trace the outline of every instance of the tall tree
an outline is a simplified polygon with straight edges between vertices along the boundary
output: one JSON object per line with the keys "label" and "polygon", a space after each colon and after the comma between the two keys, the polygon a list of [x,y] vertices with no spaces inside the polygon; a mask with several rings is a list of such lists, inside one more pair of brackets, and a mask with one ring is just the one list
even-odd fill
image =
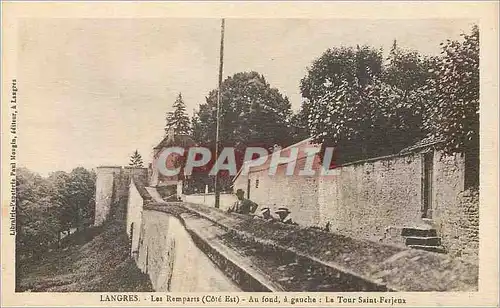
{"label": "tall tree", "polygon": [[67,231],[71,228],[81,228],[92,223],[94,218],[95,173],[80,167],[74,169],[69,174],[62,171],[52,172],[47,179],[25,168],[18,168],[16,175],[16,197],[17,215],[16,258],[20,259],[28,257],[38,258],[48,249],[49,245],[56,243],[59,239],[60,231]]}
{"label": "tall tree", "polygon": [[[220,119],[220,127],[219,144],[223,147],[235,147],[237,168],[243,161],[245,149],[250,146],[255,146],[271,148],[276,144],[284,147],[292,143],[293,139],[290,128],[290,122],[292,114],[288,98],[280,93],[278,89],[271,87],[263,75],[253,71],[237,73],[225,79],[221,86]],[[193,136],[198,144],[211,148],[214,154],[217,117],[217,98],[218,90],[214,89],[207,95],[205,104],[201,104],[198,111],[193,118]],[[220,178],[222,189],[227,189],[230,185],[232,177],[227,174],[222,173]],[[199,172],[210,170],[210,163],[205,170]]]}
{"label": "tall tree", "polygon": [[68,185],[70,182],[70,176],[67,172],[61,171],[57,171],[50,174],[47,180],[51,188],[51,201],[53,205],[58,207],[59,215],[59,219],[61,226],[61,231],[69,231],[73,227],[74,221],[74,213],[70,210],[68,210],[68,206],[70,203],[70,199]]}
{"label": "tall tree", "polygon": [[383,69],[383,79],[388,85],[396,87],[405,92],[413,91],[413,90],[418,89],[425,85],[427,80],[432,75],[429,71],[433,64],[433,58],[422,55],[416,51],[403,48],[397,45],[397,41],[395,39],[384,66]]}
{"label": "tall tree", "polygon": [[372,124],[373,118],[380,115],[376,112],[383,106],[373,106],[377,101],[367,100],[366,92],[379,89],[372,88],[375,79],[380,77],[382,72],[382,52],[367,46],[358,46],[354,48],[343,47],[327,49],[319,59],[314,60],[305,77],[301,80],[300,87],[304,100],[302,106],[303,117],[307,119],[308,131],[314,136],[316,140],[326,145],[334,145],[342,155],[342,160],[350,160],[359,159],[365,156],[370,152],[369,141],[374,141],[373,137],[375,128]]}
{"label": "tall tree", "polygon": [[388,91],[388,95],[379,99],[385,99],[388,103],[388,114],[386,125],[378,124],[383,126],[383,132],[389,138],[385,138],[384,142],[391,145],[386,153],[388,154],[396,152],[424,138],[429,133],[423,124],[427,111],[429,108],[429,102],[424,96],[426,82],[431,76],[430,68],[433,66],[434,58],[422,55],[416,51],[399,47],[395,40],[384,65],[381,80]]}
{"label": "tall tree", "polygon": [[433,78],[429,79],[426,87],[428,98],[432,103],[427,121],[426,126],[436,138],[444,140],[443,149],[449,153],[466,153],[472,151],[478,151],[479,145],[479,33],[478,26],[474,26],[470,34],[462,34],[462,40],[448,40],[442,44],[442,56],[435,61],[435,67],[433,71]]}
{"label": "tall tree", "polygon": [[[242,72],[229,77],[223,81],[221,88],[220,121],[220,143],[225,146],[231,146],[243,149],[247,146],[259,145],[264,146],[271,146],[275,144],[286,145],[291,142],[290,133],[291,106],[287,97],[283,96],[277,88],[272,88],[263,76],[256,72]],[[216,127],[217,97],[217,89],[210,92],[206,98],[206,103],[201,105],[193,120],[193,135],[199,143],[209,145],[215,143]]]}
{"label": "tall tree", "polygon": [[134,153],[131,155],[129,165],[130,166],[132,167],[143,168],[143,162],[142,157],[138,151],[137,148]]}
{"label": "tall tree", "polygon": [[293,143],[296,143],[301,141],[307,138],[311,137],[310,132],[308,126],[308,120],[306,114],[302,108],[298,111],[298,112],[293,114],[291,118],[291,134],[293,138]]}
{"label": "tall tree", "polygon": [[42,253],[48,249],[49,244],[57,241],[60,228],[59,213],[58,206],[51,203],[52,187],[47,180],[25,168],[18,168],[16,171],[16,205],[17,209],[16,238],[16,258],[18,261],[23,258],[32,257],[36,259],[40,257]]}
{"label": "tall tree", "polygon": [[416,52],[403,50],[394,45],[384,66],[382,59],[382,51],[366,46],[351,48],[344,47],[328,49],[321,57],[314,61],[306,76],[301,81],[301,90],[304,101],[302,105],[301,116],[307,123],[307,130],[318,141],[337,148],[337,161],[343,162],[384,155],[396,152],[421,138],[424,134],[421,129],[422,124],[423,100],[419,94],[419,89],[424,85],[427,61]]}
{"label": "tall tree", "polygon": [[191,130],[190,125],[190,120],[187,114],[186,110],[186,106],[183,100],[181,92],[178,96],[173,105],[173,111],[168,112],[166,116],[166,120],[165,133],[173,132],[175,134],[189,134]]}
{"label": "tall tree", "polygon": [[73,226],[79,229],[81,229],[91,224],[94,219],[95,201],[95,190],[96,174],[92,171],[90,171],[82,167],[74,168],[69,175],[69,182],[67,185],[69,200],[69,202],[65,208],[73,213]]}

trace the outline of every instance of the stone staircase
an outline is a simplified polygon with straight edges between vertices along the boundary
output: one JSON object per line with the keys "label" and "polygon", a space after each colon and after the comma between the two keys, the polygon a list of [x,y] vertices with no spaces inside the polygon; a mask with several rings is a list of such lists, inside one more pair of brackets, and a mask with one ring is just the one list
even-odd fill
{"label": "stone staircase", "polygon": [[441,238],[437,236],[437,231],[433,228],[412,228],[406,227],[401,229],[401,235],[404,239],[405,245],[411,248],[415,249],[426,250],[426,251],[442,253],[446,252],[444,248],[441,244]]}

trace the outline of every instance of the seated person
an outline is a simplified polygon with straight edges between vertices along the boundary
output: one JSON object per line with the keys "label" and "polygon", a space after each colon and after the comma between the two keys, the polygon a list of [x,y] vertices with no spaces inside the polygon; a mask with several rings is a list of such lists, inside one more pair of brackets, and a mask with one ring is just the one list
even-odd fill
{"label": "seated person", "polygon": [[254,217],[257,217],[266,221],[271,222],[276,220],[271,214],[270,208],[269,207],[265,207],[261,209],[260,214],[260,215]]}
{"label": "seated person", "polygon": [[258,206],[256,203],[244,198],[244,192],[241,188],[236,191],[236,195],[238,199],[227,211],[229,213],[233,212],[241,214],[247,214],[253,213],[255,212]]}
{"label": "seated person", "polygon": [[290,213],[291,213],[288,209],[284,207],[280,207],[275,213],[279,216],[279,221],[286,224],[297,224],[293,222],[291,216],[290,218]]}

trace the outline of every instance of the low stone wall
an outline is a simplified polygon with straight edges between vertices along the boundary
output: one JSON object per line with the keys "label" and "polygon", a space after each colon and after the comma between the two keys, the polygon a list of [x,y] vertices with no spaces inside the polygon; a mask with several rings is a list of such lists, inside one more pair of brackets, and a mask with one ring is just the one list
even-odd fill
{"label": "low stone wall", "polygon": [[129,193],[127,205],[127,228],[126,230],[130,240],[131,244],[131,253],[134,257],[136,255],[139,247],[139,239],[140,231],[142,220],[142,215],[144,203],[144,200],[134,182],[135,181],[131,181],[129,188]]}
{"label": "low stone wall", "polygon": [[[478,215],[469,214],[462,210],[456,210],[460,205],[460,194],[464,189],[465,168],[464,159],[460,154],[446,155],[439,151],[434,151],[431,155],[430,182],[427,190],[430,194],[431,204],[427,212],[432,221],[423,221],[424,187],[424,153],[409,153],[375,158],[337,166],[334,176],[288,176],[284,174],[285,165],[279,167],[277,173],[271,177],[265,167],[256,168],[247,175],[241,174],[234,183],[234,189],[250,190],[250,199],[262,206],[273,208],[284,206],[290,209],[293,220],[303,226],[314,226],[323,228],[328,224],[331,231],[349,236],[400,245],[402,236],[392,236],[391,230],[399,230],[403,228],[429,228],[429,225],[436,228],[445,248],[458,254],[462,251],[469,250],[470,245],[462,239],[466,238],[467,228],[457,227],[463,221],[470,219],[478,219]],[[303,162],[298,161],[296,167],[301,169]]]}
{"label": "low stone wall", "polygon": [[[154,285],[164,285],[170,276],[168,269],[173,267],[169,266],[166,260],[171,260],[171,249],[178,244],[167,244],[165,238],[176,237],[180,232],[183,242],[191,243],[190,239],[184,237],[184,226],[175,222],[175,228],[170,228],[171,222],[158,212],[164,212],[180,218],[187,226],[201,251],[193,252],[197,256],[201,252],[207,256],[224,271],[228,263],[235,265],[226,275],[236,280],[243,275],[266,277],[272,286],[277,283],[278,287],[266,287],[270,290],[304,291],[476,291],[478,282],[478,266],[446,255],[417,250],[384,245],[374,242],[355,239],[315,229],[277,223],[269,223],[247,215],[227,214],[221,210],[201,205],[185,204],[169,204],[147,205],[143,216],[144,236],[139,260],[140,268],[155,274],[150,274]],[[235,261],[234,256],[245,256],[249,261]],[[197,266],[184,276],[197,275]],[[201,260],[190,260],[190,264],[205,262]],[[207,270],[204,277],[210,277],[212,272]],[[262,287],[267,284],[257,283],[257,290]],[[255,275],[255,268],[262,274]],[[167,269],[165,274],[160,269]],[[184,215],[188,214],[188,221]]]}
{"label": "low stone wall", "polygon": [[329,177],[319,177],[319,203],[321,216],[320,225],[325,225],[330,222],[332,231],[354,237],[365,238],[378,241],[385,237],[386,228],[393,226],[415,227],[420,223],[422,214],[421,209],[421,158],[417,155],[410,155],[357,163],[340,167],[337,175]]}
{"label": "low stone wall", "polygon": [[440,208],[435,222],[439,233],[442,238],[442,242],[444,247],[450,256],[459,257],[474,263],[478,264],[479,238],[479,192],[476,190],[466,190],[457,196],[456,201],[448,206]]}
{"label": "low stone wall", "polygon": [[238,287],[224,275],[194,243],[193,240],[179,220],[171,215],[164,213],[152,211],[144,211],[143,216],[137,262],[139,268],[150,277],[154,290],[158,292],[213,292],[217,291],[234,292],[241,291]]}
{"label": "low stone wall", "polygon": [[[258,204],[260,208],[265,207],[269,207],[273,212],[280,207],[287,207],[291,212],[292,219],[303,225],[310,226],[318,226],[320,223],[320,209],[318,205],[318,177],[314,176],[289,176],[285,175],[286,169],[284,165],[280,165],[275,175],[270,176],[267,169],[247,175],[240,175],[234,185],[234,190],[241,189],[245,191],[246,198],[248,190],[250,186],[250,199]],[[304,165],[304,160],[297,162],[297,168]]]}
{"label": "low stone wall", "polygon": [[[207,194],[202,194],[182,195],[181,199],[185,202],[205,205],[213,208],[215,205],[215,194],[211,193]],[[237,197],[233,194],[220,194],[220,209],[227,210],[231,206],[237,201]]]}

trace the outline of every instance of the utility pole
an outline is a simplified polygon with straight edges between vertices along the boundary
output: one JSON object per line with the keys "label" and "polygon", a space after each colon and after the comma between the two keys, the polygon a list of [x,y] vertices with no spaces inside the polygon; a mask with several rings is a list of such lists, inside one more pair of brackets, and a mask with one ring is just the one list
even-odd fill
{"label": "utility pole", "polygon": [[[217,99],[217,111],[216,118],[217,116],[216,124],[215,157],[215,161],[216,163],[219,155],[219,141],[220,119],[220,115],[221,93],[221,89],[223,70],[224,41],[225,19],[224,21],[224,17],[221,21],[221,32],[219,66],[218,86]],[[215,207],[218,208],[220,207],[220,189],[218,181],[218,169],[214,180],[215,203]]]}

